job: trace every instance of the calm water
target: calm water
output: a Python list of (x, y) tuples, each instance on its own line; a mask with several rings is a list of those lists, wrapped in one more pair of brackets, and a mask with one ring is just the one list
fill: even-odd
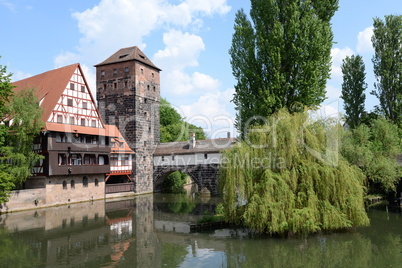
[(77, 204), (70, 206), (0, 215), (0, 267), (193, 267), (363, 267), (402, 267), (402, 214), (375, 210), (369, 211), (372, 226), (344, 233), (311, 236), (307, 239), (284, 239), (260, 237), (241, 229), (226, 229), (201, 233), (190, 233), (189, 223), (194, 222), (206, 211), (212, 211), (218, 199), (194, 199), (180, 195), (159, 195), (142, 196), (130, 199)]

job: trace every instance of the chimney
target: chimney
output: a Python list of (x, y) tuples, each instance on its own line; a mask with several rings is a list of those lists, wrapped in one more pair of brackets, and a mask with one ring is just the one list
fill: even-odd
[(194, 149), (196, 144), (196, 142), (195, 133), (191, 132), (190, 134), (189, 147), (190, 149)]

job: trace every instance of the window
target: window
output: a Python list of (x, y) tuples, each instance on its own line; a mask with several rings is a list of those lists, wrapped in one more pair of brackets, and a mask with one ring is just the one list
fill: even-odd
[(81, 126), (85, 126), (85, 119), (83, 117), (81, 120)]
[(108, 156), (106, 155), (99, 155), (98, 160), (98, 165), (107, 165), (109, 164), (108, 160)]
[(96, 178), (94, 182), (95, 186), (95, 187), (99, 187), (99, 180), (97, 179)]
[(56, 136), (56, 142), (67, 142), (67, 138), (65, 134), (63, 133), (57, 133)]
[(62, 115), (57, 115), (57, 123), (63, 123), (63, 119)]
[(113, 71), (113, 75), (116, 76), (117, 74), (117, 69), (114, 69)]
[(175, 160), (175, 155), (173, 153), (172, 158), (172, 160)]
[(146, 161), (146, 156), (143, 156), (143, 161)]
[(111, 148), (115, 148), (116, 146), (115, 142), (111, 142)]
[(165, 159), (163, 155), (162, 157), (162, 161), (166, 160)]
[(58, 154), (58, 165), (66, 165), (66, 154)]
[(84, 157), (84, 165), (95, 165), (96, 163), (96, 156), (93, 154), (85, 154)]
[(129, 71), (129, 67), (125, 67), (125, 72), (128, 73)]
[(74, 125), (75, 123), (75, 118), (74, 117), (70, 117), (69, 119), (69, 123), (70, 125)]
[(83, 102), (82, 105), (83, 109), (88, 109), (87, 106), (87, 102)]
[(205, 152), (204, 157), (205, 160), (206, 158), (207, 160), (208, 156)]
[(152, 73), (152, 79), (154, 79), (154, 73)]
[(156, 87), (154, 85), (153, 87), (153, 92), (157, 91), (156, 90)]
[(83, 84), (81, 87), (81, 92), (85, 93), (85, 86)]
[(141, 74), (145, 73), (144, 72), (143, 68), (141, 68)]
[(106, 90), (107, 86), (107, 84), (105, 82), (103, 85), (103, 89)]
[(147, 90), (150, 90), (150, 86), (148, 84), (147, 86)]
[(71, 154), (69, 159), (70, 161), (69, 160), (70, 165), (82, 165), (82, 158), (80, 154)]
[[(144, 103), (147, 103), (147, 98), (144, 98)], [(145, 114), (146, 116), (146, 111)]]
[(96, 120), (92, 120), (91, 122), (91, 126), (94, 127), (96, 127)]
[(126, 80), (124, 83), (125, 88), (128, 88), (128, 82)]
[(67, 190), (67, 182), (65, 179), (62, 184), (63, 188), (63, 190)]
[(88, 187), (88, 179), (85, 175), (83, 178), (83, 187), (86, 187), (84, 188)]
[(75, 89), (75, 84), (74, 83), (70, 83), (70, 89), (73, 90)]
[(124, 148), (124, 143), (123, 142), (119, 142), (119, 148)]
[(75, 181), (73, 180), (72, 179), (70, 183), (71, 185), (71, 189), (75, 189)]
[(130, 164), (130, 160), (129, 156), (125, 155), (123, 156), (122, 157), (122, 165), (125, 166), (129, 166)]
[(73, 106), (73, 99), (69, 99), (71, 98), (67, 99), (67, 105), (69, 106)]
[(144, 141), (144, 145), (145, 147), (147, 143), (145, 142), (147, 141)]
[(117, 89), (117, 83), (115, 81), (114, 85), (114, 89)]
[(111, 167), (112, 166), (118, 166), (118, 157), (116, 155), (112, 155), (110, 158)]
[(102, 77), (105, 76), (105, 71), (103, 70), (102, 69), (101, 74)]

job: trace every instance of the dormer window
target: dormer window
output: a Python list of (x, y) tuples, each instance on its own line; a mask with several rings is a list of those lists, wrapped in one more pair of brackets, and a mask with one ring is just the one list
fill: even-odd
[(119, 58), (120, 59), (124, 58), (128, 56), (128, 54), (122, 54), (124, 55), (120, 55)]

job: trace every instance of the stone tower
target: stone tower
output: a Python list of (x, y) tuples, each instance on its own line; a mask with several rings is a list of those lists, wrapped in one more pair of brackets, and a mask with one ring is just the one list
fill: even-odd
[(159, 114), (160, 92), (160, 69), (154, 65), (138, 47), (134, 47), (122, 48), (102, 62), (96, 65), (96, 85), (98, 106), (102, 117), (106, 124), (115, 124), (118, 128), (131, 148), (135, 153), (133, 160), (133, 172), (132, 176), (135, 186), (135, 193), (145, 193), (153, 191), (153, 153), (157, 145), (160, 141)]

